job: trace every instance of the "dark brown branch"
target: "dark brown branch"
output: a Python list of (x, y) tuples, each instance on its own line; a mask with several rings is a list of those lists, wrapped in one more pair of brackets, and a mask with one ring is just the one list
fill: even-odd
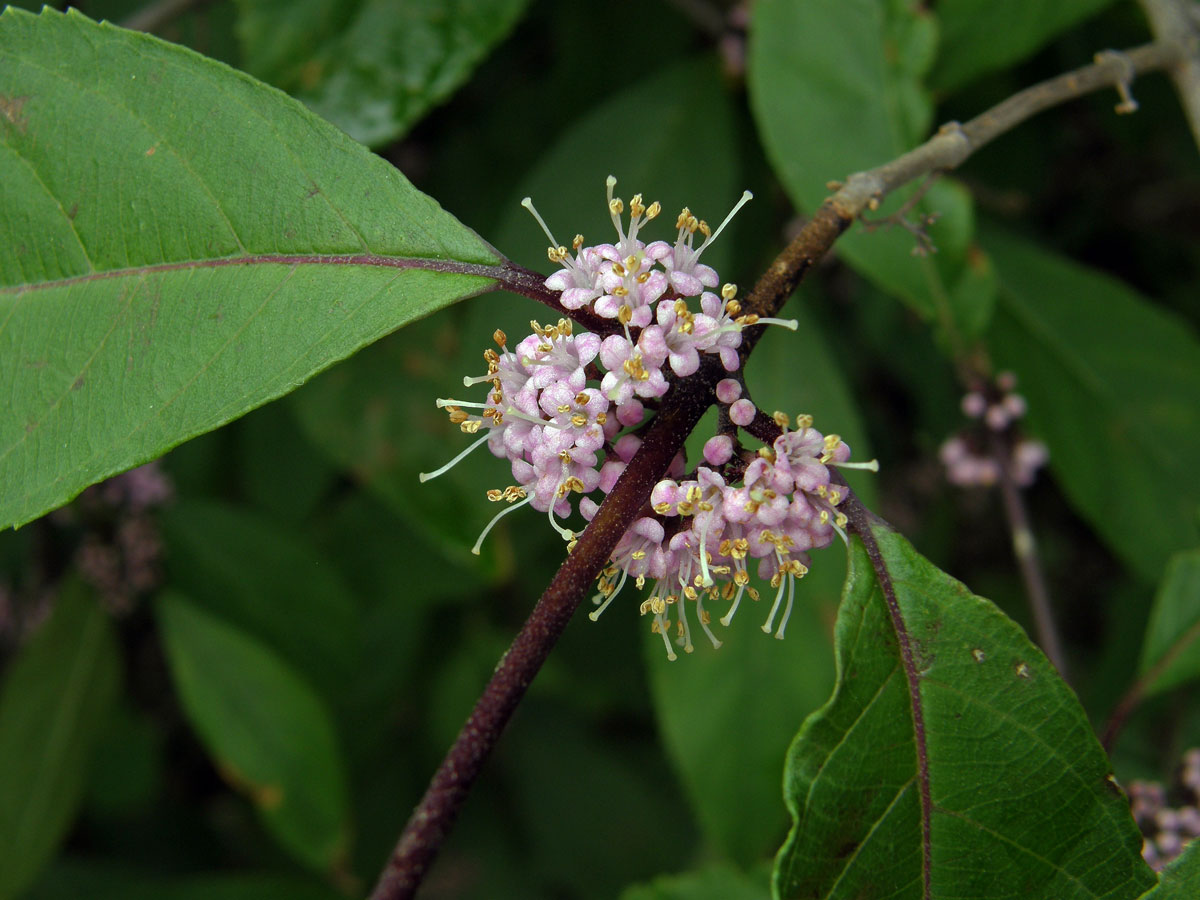
[(499, 665), (410, 819), (372, 895), (370, 900), (400, 900), (413, 896), (490, 751), (538, 670), (609, 558), (621, 535), (628, 529), (688, 435), (712, 401), (712, 387), (723, 371), (714, 357), (694, 378), (682, 381), (671, 391), (670, 400), (655, 418), (639, 450), (551, 582)]

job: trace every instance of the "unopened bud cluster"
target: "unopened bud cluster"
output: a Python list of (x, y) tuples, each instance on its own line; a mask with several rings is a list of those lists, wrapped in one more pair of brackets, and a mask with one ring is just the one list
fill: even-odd
[(1133, 815), (1143, 834), (1143, 859), (1156, 870), (1160, 870), (1180, 855), (1185, 845), (1200, 836), (1200, 748), (1192, 748), (1184, 754), (1178, 777), (1178, 783), (1169, 790), (1157, 782), (1135, 781), (1129, 785), (1128, 794)]
[[(719, 276), (699, 259), (733, 214), (715, 231), (685, 208), (676, 221), (676, 241), (645, 244), (638, 235), (661, 212), (636, 194), (627, 206), (612, 195), (616, 180), (609, 177), (607, 202), (618, 240), (589, 247), (578, 234), (569, 248), (559, 245), (528, 199), (524, 202), (550, 237), (549, 259), (562, 267), (545, 281), (567, 311), (586, 310), (617, 325), (608, 337), (578, 332), (566, 318), (549, 327), (531, 322), (532, 332), (511, 348), (503, 331), (494, 333), (495, 348), (485, 351), (486, 373), (464, 379), (465, 385), (488, 385), (483, 401), (438, 400), (463, 432), (479, 435), (474, 443), (443, 468), (421, 476), (423, 481), (441, 474), (479, 445), (509, 461), (515, 484), (487, 491), (488, 499), (507, 505), (482, 532), (474, 552), (500, 517), (526, 504), (543, 513), (572, 548), (576, 532), (562, 523), (576, 512), (590, 522), (600, 505), (594, 495), (608, 494), (639, 447), (648, 414), (675, 380), (696, 373), (703, 354), (713, 354), (728, 373), (738, 372), (743, 328), (756, 324), (780, 324), (795, 329), (796, 323), (743, 314), (730, 283), (715, 292)], [(690, 612), (714, 646), (718, 646), (707, 604), (728, 607), (720, 622), (727, 626), (745, 595), (759, 600), (759, 591), (750, 584), (751, 570), (774, 589), (774, 600), (763, 630), (782, 638), (794, 597), (794, 582), (808, 571), (808, 550), (826, 546), (847, 522), (838, 507), (847, 495), (830, 468), (849, 465), (850, 450), (837, 435), (822, 435), (805, 415), (794, 423), (777, 413), (780, 437), (756, 452), (741, 448), (736, 427), (749, 425), (757, 413), (736, 378), (725, 378), (715, 396), (730, 426), (704, 444), (704, 464), (689, 473), (682, 450), (653, 492), (649, 506), (622, 537), (600, 579), (592, 619), (597, 618), (629, 580), (640, 589), (653, 583), (640, 612), (653, 617), (652, 630), (662, 635), (669, 659), (675, 659), (674, 644), (693, 651)]]
[(1024, 397), (1015, 392), (1016, 378), (1012, 373), (1004, 372), (997, 377), (994, 383), (969, 392), (963, 397), (962, 410), (974, 423), (943, 443), (938, 454), (946, 470), (946, 477), (951, 483), (965, 487), (995, 485), (1000, 477), (1000, 462), (990, 450), (989, 434), (999, 434), (1008, 442), (1009, 472), (1013, 482), (1020, 487), (1031, 486), (1038, 470), (1048, 461), (1048, 452), (1044, 444), (1020, 433), (1017, 422), (1025, 416), (1027, 406)]

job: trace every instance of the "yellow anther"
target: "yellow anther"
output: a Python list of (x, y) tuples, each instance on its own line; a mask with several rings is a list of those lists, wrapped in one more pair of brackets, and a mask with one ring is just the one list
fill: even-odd
[(610, 201), (609, 206), (610, 212), (615, 215), (620, 215), (624, 210), (624, 204), (622, 198), (614, 198)]
[(628, 296), (629, 292), (628, 288), (623, 285), (618, 285), (613, 289), (612, 293), (614, 296), (623, 297)]
[(813, 426), (814, 418), (809, 414), (798, 414), (796, 418), (796, 427), (802, 430)]
[(570, 404), (560, 404), (557, 408), (557, 413), (564, 414), (570, 411), (571, 407)]
[(504, 492), (497, 489), (491, 489), (486, 491), (486, 496), (489, 501), (497, 502), (504, 498)]
[(597, 413), (595, 420), (597, 424), (601, 425), (605, 425), (607, 420), (607, 416), (605, 412)]
[(576, 234), (572, 242), (573, 248), (577, 251), (583, 246), (584, 242), (584, 237), (580, 234)]
[[(695, 601), (698, 597), (697, 591), (690, 585), (684, 587), (682, 592), (685, 597), (689, 600)], [(681, 627), (682, 629), (682, 622)]]
[(587, 424), (588, 420), (586, 415), (581, 413), (576, 413), (571, 418), (571, 422), (574, 427), (581, 428)]
[(653, 505), (653, 510), (660, 515), (667, 515), (670, 511), (670, 504), (664, 501)]
[(790, 417), (785, 413), (781, 411), (775, 411), (772, 415), (772, 419), (779, 427), (785, 430), (790, 426)]
[(736, 300), (729, 300), (726, 304), (725, 309), (728, 315), (735, 318), (740, 315), (742, 308), (740, 303)]
[(697, 225), (697, 227), (706, 238), (711, 236), (711, 229), (708, 225), (706, 221), (700, 220)]
[(658, 201), (654, 201), (645, 211), (645, 217), (647, 220), (651, 220), (657, 217), (661, 211), (661, 205)]
[(504, 331), (500, 329), (496, 329), (493, 334), (493, 341), (502, 348), (506, 345), (506, 335)]
[(463, 421), (459, 426), (461, 431), (468, 434), (475, 434), (479, 430), (483, 423), (480, 419)]
[(632, 319), (632, 310), (630, 306), (626, 305), (622, 305), (618, 311), (618, 320), (621, 325), (628, 325)]
[(736, 296), (737, 290), (736, 284), (731, 283), (727, 283), (722, 286), (721, 293), (722, 298), (727, 301), (731, 301)]

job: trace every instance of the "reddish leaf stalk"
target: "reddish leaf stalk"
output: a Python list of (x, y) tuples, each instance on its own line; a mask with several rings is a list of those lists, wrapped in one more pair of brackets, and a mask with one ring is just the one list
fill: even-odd
[(921, 673), (916, 664), (907, 625), (885, 559), (871, 529), (872, 515), (851, 492), (841, 507), (848, 517), (850, 531), (861, 539), (870, 560), (897, 638), (901, 662), (906, 679), (910, 698), (918, 772), (922, 826), (922, 855), (923, 897), (927, 900), (932, 897), (932, 801), (926, 727), (920, 689)]

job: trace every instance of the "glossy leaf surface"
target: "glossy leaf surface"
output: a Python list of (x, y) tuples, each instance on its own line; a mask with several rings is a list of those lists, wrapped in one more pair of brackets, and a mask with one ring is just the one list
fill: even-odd
[(848, 580), (836, 628), (837, 682), (831, 700), (805, 722), (791, 749), (785, 774), (785, 795), (796, 822), (776, 862), (776, 888), (781, 898), (1017, 898), (1125, 900), (1152, 885), (1154, 875), (1140, 857), (1141, 838), (1078, 700), (1020, 628), (992, 605), (932, 566), (901, 537), (882, 524), (871, 528), (895, 593), (891, 609), (862, 540), (854, 539)]
[(0, 363), (0, 392), (12, 405), (0, 422), (0, 482), (9, 488), (0, 493), (0, 527), (21, 524), (68, 500), (88, 484), (148, 459), (290, 390), (332, 363), (413, 319), (492, 286), (491, 279), (461, 273), (463, 263), (495, 263), (491, 250), (387, 164), (280, 93), (213, 61), (147, 36), (48, 10), (37, 16), (10, 9), (0, 17), (0, 76), (6, 112), (0, 119)]

